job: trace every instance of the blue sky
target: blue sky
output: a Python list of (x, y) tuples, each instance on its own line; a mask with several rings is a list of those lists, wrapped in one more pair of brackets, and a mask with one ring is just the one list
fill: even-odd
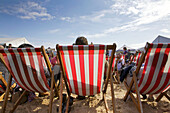
[(134, 48), (138, 48), (144, 46), (147, 41), (151, 42), (159, 35), (170, 37), (170, 0), (0, 0), (0, 38), (17, 38), (24, 37), (31, 43), (35, 46), (39, 46), (43, 45), (46, 47), (55, 47), (56, 43), (63, 44), (73, 44), (78, 36), (84, 36), (88, 39), (89, 43), (93, 42), (95, 44), (108, 44), (117, 43), (118, 48), (125, 44), (129, 46)]

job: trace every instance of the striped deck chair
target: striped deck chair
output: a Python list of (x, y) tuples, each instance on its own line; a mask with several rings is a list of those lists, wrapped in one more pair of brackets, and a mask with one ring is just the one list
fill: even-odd
[[(66, 112), (68, 112), (69, 101), (70, 99), (70, 94), (72, 93), (83, 96), (94, 95), (103, 92), (103, 97), (105, 104), (106, 110), (108, 113), (109, 109), (106, 103), (106, 92), (109, 80), (110, 80), (111, 85), (113, 110), (114, 113), (115, 111), (115, 102), (113, 86), (113, 78), (111, 75), (111, 71), (113, 60), (114, 55), (116, 47), (116, 43), (112, 45), (81, 45), (65, 46), (61, 46), (57, 45), (56, 48), (59, 56), (60, 64), (62, 68), (63, 76), (65, 84), (67, 91), (68, 97), (67, 101)], [(109, 61), (109, 67), (107, 71), (107, 75), (104, 86), (104, 90), (103, 88), (104, 76), (104, 69), (106, 57), (106, 49), (112, 49), (112, 52), (111, 57)], [(60, 101), (60, 105), (59, 112), (63, 111), (62, 110), (62, 100)], [(60, 99), (62, 99), (62, 91), (60, 87)]]
[[(50, 93), (50, 97), (49, 112), (51, 113), (52, 111), (53, 91), (54, 82), (54, 78), (53, 73), (50, 67), (50, 62), (48, 57), (43, 46), (40, 48), (23, 48), (5, 49), (1, 49), (0, 52), (0, 58), (3, 63), (6, 67), (10, 73), (9, 79), (9, 83), (8, 83), (6, 92), (5, 99), (3, 103), (2, 112), (4, 113), (6, 108), (8, 93), (9, 95), (9, 86), (11, 86), (11, 82), (12, 78), (13, 77), (18, 84), (18, 85), (24, 89), (25, 89), (19, 98), (14, 105), (13, 110), (9, 112), (14, 112), (23, 96), (24, 94), (25, 96), (26, 91), (36, 92), (43, 93), (48, 91), (52, 92)], [(51, 86), (51, 90), (47, 82), (45, 74), (45, 68), (47, 72), (48, 71), (49, 71), (51, 78)], [(46, 63), (46, 66), (43, 65), (45, 65), (44, 63)]]
[(125, 55), (122, 54), (121, 56), (122, 57), (120, 58), (125, 60)]
[[(129, 86), (128, 85), (125, 81), (124, 83), (127, 89), (127, 90), (124, 100), (125, 102), (127, 98), (130, 93), (130, 95), (137, 108), (140, 113), (144, 113), (143, 112), (142, 106), (140, 98), (140, 94), (156, 94), (160, 93), (170, 85), (170, 44), (151, 44), (147, 43), (146, 45), (146, 49), (144, 53), (141, 57), (137, 67), (136, 69), (137, 70), (133, 72), (133, 78)], [(137, 76), (141, 67), (143, 62), (145, 63), (143, 70), (143, 72), (140, 80), (137, 83)], [(136, 100), (131, 91), (131, 89), (134, 82), (135, 88), (134, 94), (135, 92), (137, 95), (137, 102), (134, 100)]]
[(130, 61), (134, 60), (133, 59), (133, 56), (135, 55), (131, 55), (130, 57)]
[(112, 65), (112, 69), (114, 81), (115, 84), (119, 84), (120, 82), (120, 78), (118, 73), (117, 66), (116, 61), (117, 63), (117, 59), (118, 58), (114, 57)]
[(137, 66), (142, 55), (142, 52), (136, 52), (132, 59), (132, 62), (136, 63), (135, 64), (135, 66)]
[[(113, 75), (115, 82), (113, 83), (117, 84), (120, 84), (120, 73), (117, 69), (117, 62), (118, 64), (117, 58), (114, 58), (113, 62), (112, 67), (116, 67), (114, 69), (114, 75)], [(121, 54), (121, 59), (124, 60), (124, 64), (125, 62), (125, 55)], [(117, 57), (117, 56), (116, 55), (116, 57)]]

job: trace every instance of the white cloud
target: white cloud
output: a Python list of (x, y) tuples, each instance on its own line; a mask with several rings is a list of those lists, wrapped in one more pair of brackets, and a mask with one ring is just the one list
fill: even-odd
[(61, 17), (60, 19), (64, 21), (70, 22), (74, 22), (74, 19), (70, 17)]
[[(144, 31), (149, 29), (151, 28), (145, 27), (145, 25), (153, 23), (170, 17), (170, 0), (160, 0), (162, 1), (156, 0), (116, 0), (112, 6), (111, 5), (110, 9), (98, 11), (91, 15), (86, 16), (82, 16), (79, 18), (94, 21), (98, 21), (102, 18), (108, 14), (109, 15), (125, 15), (127, 19), (126, 18), (127, 22), (126, 23), (122, 23), (122, 25), (111, 28), (106, 29), (101, 33), (93, 34), (89, 34), (90, 37), (102, 37), (107, 35), (108, 34), (117, 32), (130, 31), (136, 31), (134, 30)], [(165, 29), (160, 32), (169, 33), (169, 30), (165, 30)], [(114, 18), (113, 16), (110, 18)], [(100, 34), (101, 36), (98, 35)]]
[(80, 19), (86, 20), (94, 22), (100, 22), (98, 21), (102, 20), (100, 19), (106, 15), (103, 13), (97, 12), (99, 13), (95, 13), (91, 15), (84, 16), (80, 16)]
[(100, 38), (105, 36), (107, 35), (103, 33), (100, 33), (96, 34), (90, 34), (82, 35), (88, 38)]
[(44, 7), (43, 7), (37, 3), (36, 2), (32, 2), (28, 1), (29, 2), (17, 4), (12, 6), (2, 7), (0, 10), (1, 13), (7, 13), (5, 14), (15, 15), (20, 18), (23, 19), (31, 19), (35, 20), (37, 19), (46, 20), (50, 20), (54, 18), (54, 16), (53, 16), (48, 13), (46, 8)]
[(161, 29), (160, 31), (164, 33), (170, 33), (170, 30), (166, 29)]
[(47, 31), (51, 34), (52, 34), (56, 33), (60, 31), (59, 29), (55, 29)]
[(77, 34), (73, 34), (68, 36), (69, 38), (73, 38), (77, 37), (82, 36), (89, 38), (100, 38), (106, 36), (106, 34), (102, 33), (91, 34), (87, 33), (81, 33)]
[(138, 49), (142, 47), (145, 47), (146, 43), (147, 42), (145, 42), (141, 43), (133, 44), (129, 45), (129, 46), (135, 49)]
[(117, 0), (113, 6), (111, 7), (113, 11), (121, 15), (129, 15), (131, 17), (135, 18), (134, 20), (129, 23), (137, 26), (145, 24), (149, 24), (160, 20), (166, 17), (170, 16), (170, 1), (168, 0), (154, 1), (156, 0), (135, 0), (137, 1), (131, 0)]

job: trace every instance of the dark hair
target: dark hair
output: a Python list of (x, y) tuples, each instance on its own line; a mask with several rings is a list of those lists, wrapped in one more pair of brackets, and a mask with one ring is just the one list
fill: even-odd
[(86, 38), (82, 36), (80, 38), (79, 36), (76, 40), (75, 45), (88, 45), (88, 42)]
[(122, 49), (127, 50), (127, 48), (125, 47)]
[(22, 44), (17, 48), (35, 48), (30, 44)]

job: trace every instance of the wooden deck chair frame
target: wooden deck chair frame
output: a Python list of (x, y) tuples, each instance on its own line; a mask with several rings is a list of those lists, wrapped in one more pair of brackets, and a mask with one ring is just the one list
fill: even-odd
[[(113, 75), (115, 82), (113, 83), (117, 84), (120, 84), (121, 80), (120, 82), (120, 74), (117, 67), (118, 60), (116, 58), (115, 60), (115, 64), (114, 71), (114, 75)], [(124, 56), (124, 60), (125, 62), (125, 58)]]
[[(48, 57), (45, 51), (44, 46), (40, 46), (42, 47), (40, 48), (42, 53), (44, 57), (44, 59), (47, 65), (48, 70), (50, 74), (51, 80), (50, 96), (50, 98), (49, 111), (47, 112), (52, 113), (52, 109), (53, 95), (54, 97), (53, 92), (53, 88), (55, 85), (56, 92), (54, 93), (58, 93), (58, 90), (54, 80), (54, 75), (50, 67), (51, 65)], [(12, 79), (12, 75), (10, 74), (7, 86), (5, 97), (2, 108), (2, 113), (5, 113), (7, 103), (8, 99), (9, 91), (11, 85)], [(15, 103), (13, 109), (9, 112), (12, 113), (13, 113), (17, 107), (19, 105), (22, 98), (25, 94), (26, 92), (26, 90), (24, 90), (20, 97), (18, 99)], [(7, 69), (8, 69), (2, 54), (0, 52), (0, 59)]]
[[(142, 52), (136, 52), (132, 58), (131, 62), (130, 60), (130, 64), (135, 60), (133, 59), (137, 60), (134, 62), (136, 66), (138, 65), (140, 58), (142, 54)], [(138, 55), (139, 55), (139, 56), (138, 57)], [(135, 59), (135, 57), (136, 57), (136, 58)]]
[[(0, 72), (0, 79), (2, 82), (6, 87), (7, 89), (7, 83), (2, 75), (2, 72)], [(5, 94), (4, 92), (0, 97), (0, 101), (4, 99), (3, 98)]]
[[(115, 54), (114, 56), (112, 66), (112, 72), (111, 72), (113, 76), (114, 81), (112, 82), (115, 84), (119, 84), (120, 82), (120, 77), (119, 79), (117, 73), (118, 75), (118, 70), (116, 70), (117, 64), (117, 59), (115, 58)], [(110, 59), (109, 57), (107, 61), (110, 61)]]
[[(115, 43), (112, 45), (107, 45), (107, 49), (112, 49), (111, 58), (109, 62), (109, 67), (107, 71), (107, 78), (106, 78), (104, 86), (103, 86), (104, 88), (102, 92), (103, 92), (103, 99), (101, 100), (104, 100), (106, 111), (108, 112), (109, 110), (106, 99), (106, 95), (107, 87), (110, 80), (111, 89), (112, 93), (111, 92), (112, 97), (113, 111), (115, 113), (115, 101), (114, 92), (113, 81), (113, 77), (111, 75), (111, 71), (113, 60), (114, 54), (116, 49), (116, 45)], [(63, 88), (63, 84), (62, 80), (64, 79), (64, 81), (66, 88), (68, 96), (67, 99), (66, 109), (66, 113), (68, 112), (69, 102), (71, 93), (69, 88), (66, 76), (63, 75), (65, 75), (65, 71), (61, 56), (61, 54), (59, 48), (59, 44), (57, 44), (56, 47), (58, 55), (58, 57), (59, 59), (62, 72), (61, 82), (60, 89), (60, 100), (59, 113), (63, 112), (62, 111), (62, 96)]]
[[(125, 95), (123, 100), (126, 101), (129, 94), (136, 107), (139, 112), (139, 113), (143, 113), (142, 103), (141, 102), (139, 90), (137, 80), (137, 74), (138, 74), (143, 62), (144, 62), (145, 58), (145, 57), (147, 54), (148, 50), (150, 47), (150, 43), (147, 42), (146, 46), (147, 45), (146, 49), (145, 47), (145, 52), (142, 52), (142, 55), (139, 61), (138, 65), (136, 69), (133, 73), (133, 77), (131, 81), (129, 87), (126, 81), (124, 81), (124, 84), (127, 90), (126, 94)], [(135, 99), (135, 97), (131, 91), (131, 89), (134, 83), (135, 87), (135, 92), (137, 97)], [(137, 103), (136, 101), (137, 99)]]
[[(0, 80), (5, 86), (7, 89), (7, 83), (2, 75), (2, 72), (0, 72)], [(5, 90), (4, 92), (0, 97), (0, 101), (2, 101), (5, 95)], [(16, 83), (15, 83), (10, 87), (10, 91), (12, 91), (12, 90), (16, 85)]]
[(134, 59), (138, 52), (136, 52), (132, 57), (132, 58), (129, 63), (130, 65), (132, 63)]
[(114, 69), (113, 73), (113, 77), (115, 81), (114, 83), (116, 84), (120, 84), (120, 74), (117, 69), (117, 62), (118, 62), (116, 58), (115, 61), (115, 65), (113, 71)]
[(167, 94), (168, 91), (170, 91), (170, 85), (169, 85), (166, 90), (167, 91), (164, 91), (160, 94), (159, 95), (156, 100), (156, 102), (159, 102), (164, 95), (170, 102), (170, 95)]

